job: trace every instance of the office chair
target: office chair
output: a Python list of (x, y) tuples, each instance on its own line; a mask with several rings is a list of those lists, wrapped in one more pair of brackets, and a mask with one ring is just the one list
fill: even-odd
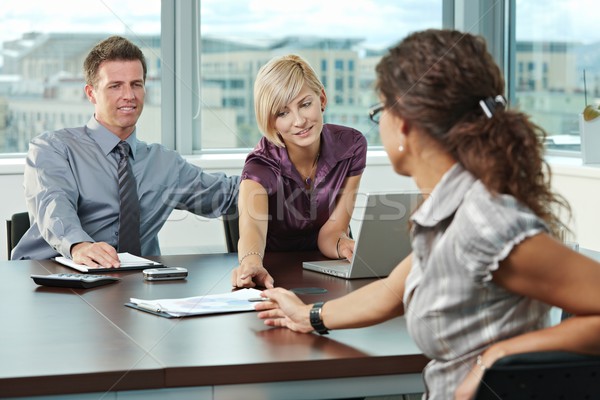
[(486, 370), (474, 400), (518, 400), (541, 399), (545, 400), (560, 399), (567, 400), (590, 399), (600, 399), (600, 356), (592, 356), (566, 352), (553, 351), (516, 354), (502, 358)]
[(29, 228), (30, 224), (29, 216), (28, 212), (20, 212), (12, 215), (11, 218), (6, 220), (7, 246), (7, 256), (10, 261), (12, 250), (17, 244), (22, 237)]
[(223, 221), (226, 243), (228, 253), (233, 253), (237, 252), (238, 248), (239, 235), (239, 214), (236, 206), (235, 208), (222, 216)]

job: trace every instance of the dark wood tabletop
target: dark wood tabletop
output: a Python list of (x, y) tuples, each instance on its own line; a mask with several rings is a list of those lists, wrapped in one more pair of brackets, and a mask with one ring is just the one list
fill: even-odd
[[(74, 289), (42, 287), (34, 283), (30, 275), (73, 271), (52, 261), (9, 261), (0, 263), (4, 278), (0, 282), (3, 309), (0, 333), (0, 396), (25, 396), (148, 389), (189, 386), (203, 386), (416, 373), (420, 373), (426, 361), (407, 334), (404, 319), (400, 317), (374, 327), (333, 331), (329, 335), (301, 334), (282, 329), (266, 327), (254, 312), (233, 313), (168, 319), (123, 306), (132, 297), (143, 299), (181, 298), (232, 291), (230, 275), (237, 262), (237, 253), (190, 255), (154, 257), (166, 265), (186, 267), (190, 273), (186, 280), (152, 282), (144, 281), (141, 271), (125, 271), (107, 274), (123, 278), (117, 283), (90, 289)], [(308, 303), (336, 298), (369, 283), (370, 279), (348, 280), (302, 270), (301, 261), (323, 258), (317, 253), (271, 253), (266, 256), (265, 263), (278, 285), (289, 289), (306, 288), (326, 289), (325, 293), (299, 295)]]

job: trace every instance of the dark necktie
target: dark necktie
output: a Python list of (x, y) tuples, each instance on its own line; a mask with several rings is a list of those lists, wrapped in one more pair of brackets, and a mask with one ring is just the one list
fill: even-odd
[(118, 252), (128, 252), (135, 255), (141, 255), (140, 234), (140, 210), (135, 179), (129, 159), (129, 153), (130, 147), (127, 142), (122, 141), (114, 148), (119, 156), (118, 167), (118, 175), (120, 204), (118, 246)]

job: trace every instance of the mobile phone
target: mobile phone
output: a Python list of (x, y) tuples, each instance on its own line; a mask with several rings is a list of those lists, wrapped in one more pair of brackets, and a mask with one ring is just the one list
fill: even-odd
[(143, 272), (144, 279), (150, 281), (167, 280), (171, 280), (184, 279), (188, 276), (188, 272), (186, 268), (180, 267), (167, 267), (165, 268), (159, 268), (145, 269), (141, 272)]

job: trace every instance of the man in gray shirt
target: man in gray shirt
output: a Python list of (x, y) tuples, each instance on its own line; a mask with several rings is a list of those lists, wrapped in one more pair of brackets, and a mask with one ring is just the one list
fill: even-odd
[(183, 209), (207, 217), (219, 217), (236, 207), (239, 183), (239, 176), (228, 177), (221, 173), (210, 174), (184, 160), (179, 154), (159, 144), (147, 144), (136, 137), (136, 123), (143, 109), (145, 92), (146, 62), (141, 50), (128, 40), (118, 36), (113, 36), (95, 45), (83, 63), (86, 80), (85, 93), (95, 109), (94, 115), (85, 126), (42, 133), (31, 141), (25, 167), (24, 179), (26, 202), (32, 221), (31, 227), (13, 250), (12, 259), (46, 259), (60, 255), (70, 257), (76, 262), (90, 266), (116, 267), (120, 266), (117, 251), (120, 206), (117, 167), (119, 158), (114, 150), (121, 141), (127, 142), (131, 148), (129, 159), (137, 184), (140, 212), (141, 256), (160, 255), (158, 234), (173, 209)]

